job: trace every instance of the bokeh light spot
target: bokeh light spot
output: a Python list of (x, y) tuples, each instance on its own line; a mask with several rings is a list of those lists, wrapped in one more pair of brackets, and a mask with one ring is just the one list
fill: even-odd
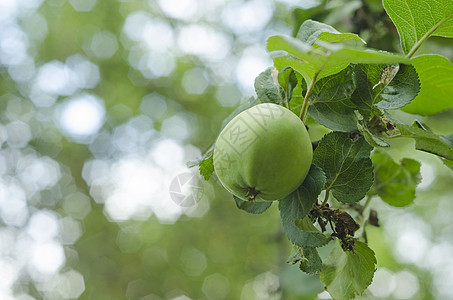
[(152, 119), (155, 120), (161, 120), (166, 112), (167, 112), (167, 103), (165, 99), (162, 95), (156, 93), (152, 93), (147, 95), (143, 97), (140, 107), (141, 111)]
[(157, 165), (164, 169), (170, 169), (182, 165), (184, 157), (184, 152), (181, 146), (172, 139), (165, 139), (156, 143), (151, 151), (151, 155)]
[(64, 198), (62, 206), (65, 212), (69, 215), (76, 219), (83, 220), (88, 214), (91, 210), (90, 198), (84, 194), (80, 192), (76, 192), (68, 195)]
[(16, 81), (17, 82), (27, 82), (31, 80), (34, 75), (35, 71), (35, 65), (33, 59), (29, 58), (26, 58), (18, 64), (10, 65), (8, 68), (8, 72), (12, 79)]
[(81, 224), (76, 220), (70, 217), (65, 217), (59, 220), (60, 233), (60, 236), (62, 244), (67, 245), (71, 245), (73, 244), (82, 236), (83, 232)]
[(23, 226), (27, 219), (28, 215), (28, 209), (26, 201), (26, 195), (24, 190), (16, 183), (12, 183), (6, 184), (0, 181), (0, 214), (2, 219), (5, 224), (12, 226)]
[(177, 41), (181, 50), (188, 54), (197, 55), (204, 59), (211, 61), (216, 61), (221, 60), (229, 54), (231, 46), (230, 38), (225, 34), (212, 28), (212, 27), (204, 25), (193, 24), (182, 27), (182, 28), (179, 32)]
[[(63, 265), (65, 261), (65, 257), (63, 248), (60, 243), (54, 242), (47, 242), (45, 243), (39, 243), (34, 246), (31, 261), (31, 263), (34, 268), (34, 270), (41, 274), (46, 275), (52, 275), (59, 271)], [(34, 274), (35, 276), (39, 276), (38, 274)]]
[(152, 21), (148, 21), (145, 25), (141, 24), (139, 26), (143, 28), (143, 34), (141, 38), (144, 42), (147, 47), (151, 50), (162, 51), (170, 51), (174, 46), (174, 35), (172, 27), (170, 26), (168, 22), (158, 19), (153, 19)]
[(229, 279), (219, 273), (215, 273), (206, 277), (204, 280), (202, 288), (203, 293), (210, 299), (225, 299), (230, 291)]
[(240, 92), (237, 88), (236, 86), (232, 85), (230, 86), (226, 85), (222, 85), (217, 88), (216, 95), (217, 100), (222, 106), (227, 107), (235, 107), (240, 103), (242, 96)]
[(128, 230), (128, 228), (126, 228), (118, 232), (116, 243), (123, 253), (135, 253), (141, 248), (142, 244), (143, 244), (140, 236), (133, 230)]
[(57, 120), (63, 132), (68, 135), (81, 142), (86, 138), (96, 133), (100, 129), (104, 122), (105, 114), (105, 109), (102, 100), (96, 96), (85, 94), (83, 95), (77, 96), (66, 101), (60, 105), (57, 115)]
[(95, 64), (91, 62), (81, 55), (78, 54), (67, 58), (66, 63), (76, 75), (76, 84), (79, 89), (89, 88), (90, 89), (96, 87), (100, 79), (100, 74), (99, 67)]
[(27, 232), (35, 241), (40, 242), (45, 242), (53, 240), (59, 233), (58, 218), (54, 212), (47, 210), (42, 210), (33, 214), (29, 220), (27, 228)]
[(144, 36), (144, 31), (148, 24), (152, 22), (151, 20), (151, 16), (147, 13), (141, 10), (138, 10), (128, 15), (126, 19), (124, 24), (123, 31), (129, 39), (138, 42), (142, 40)]
[(103, 31), (94, 35), (91, 41), (91, 47), (90, 49), (92, 53), (89, 53), (100, 59), (108, 59), (112, 57), (116, 53), (118, 49), (118, 43), (117, 39), (115, 35), (109, 31)]
[(76, 84), (77, 80), (77, 75), (67, 66), (63, 63), (55, 60), (45, 64), (40, 67), (36, 78), (36, 82), (38, 86), (43, 92), (55, 95), (60, 95), (67, 96), (71, 95), (75, 92), (77, 88)]
[(58, 287), (59, 292), (64, 299), (78, 299), (85, 290), (85, 285), (83, 275), (73, 270), (67, 272), (60, 275), (60, 281)]
[(420, 171), (421, 177), (422, 175), (422, 179), (421, 181), (417, 187), (417, 189), (424, 189), (428, 188), (435, 179), (436, 176), (434, 170), (433, 166), (430, 163), (422, 161)]
[(269, 66), (273, 64), (267, 53), (255, 47), (252, 46), (245, 49), (242, 54), (237, 65), (236, 71), (236, 75), (239, 85), (242, 89), (242, 91), (248, 95), (254, 95), (254, 82), (255, 78)]
[(274, 9), (271, 1), (265, 0), (254, 0), (250, 1), (233, 1), (229, 2), (223, 11), (222, 15), (222, 19), (226, 26), (227, 26), (234, 32), (238, 34), (252, 32), (262, 30), (272, 18)]
[(77, 11), (82, 12), (86, 12), (91, 11), (96, 4), (97, 2), (97, 0), (69, 0), (70, 3), (73, 8)]
[(205, 91), (208, 86), (208, 82), (207, 77), (205, 73), (202, 69), (198, 68), (194, 68), (189, 70), (188, 70), (184, 73), (182, 81), (182, 84), (187, 93), (192, 94), (201, 94)]
[(13, 147), (14, 148), (20, 148), (24, 147), (29, 143), (32, 138), (32, 135), (30, 127), (26, 122), (16, 120), (6, 125), (7, 142), (9, 146)]
[(48, 189), (56, 185), (61, 176), (60, 168), (58, 163), (52, 159), (48, 157), (43, 157), (39, 158), (32, 156), (26, 156), (19, 161), (18, 166), (18, 174), (23, 183), (27, 185), (31, 191), (31, 189), (38, 191)]
[(189, 276), (200, 276), (207, 267), (207, 259), (205, 254), (201, 251), (197, 249), (193, 248), (184, 248), (181, 254), (181, 260), (184, 266), (185, 273)]
[(419, 282), (417, 276), (411, 272), (404, 270), (395, 274), (395, 280), (397, 288), (393, 291), (393, 299), (413, 299), (413, 296), (417, 294), (419, 289)]
[(172, 18), (187, 20), (191, 19), (196, 13), (198, 9), (197, 4), (199, 2), (192, 0), (157, 0), (160, 7), (166, 15)]
[(394, 276), (391, 271), (385, 268), (378, 268), (375, 273), (373, 280), (371, 284), (368, 288), (373, 295), (378, 298), (385, 298), (389, 297), (396, 288), (396, 284)]
[(189, 124), (186, 119), (185, 114), (181, 113), (173, 116), (163, 121), (161, 127), (161, 132), (167, 137), (177, 140), (184, 140), (188, 138), (190, 134), (190, 128)]

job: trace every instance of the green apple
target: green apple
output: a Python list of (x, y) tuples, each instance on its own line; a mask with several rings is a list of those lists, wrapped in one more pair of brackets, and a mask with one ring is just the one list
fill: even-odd
[(263, 103), (252, 107), (235, 116), (225, 127), (221, 132), (215, 144), (213, 160), (215, 172), (223, 186), (234, 195), (244, 200), (278, 200), (288, 195), (300, 186), (306, 177), (312, 162), (313, 153), (310, 139), (304, 124), (293, 112), (279, 105), (268, 103)]

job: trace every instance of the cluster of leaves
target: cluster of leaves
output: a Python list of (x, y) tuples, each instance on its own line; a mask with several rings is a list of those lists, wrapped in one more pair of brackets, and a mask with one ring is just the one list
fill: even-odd
[[(371, 282), (375, 271), (376, 259), (373, 251), (355, 236), (359, 226), (347, 211), (350, 207), (363, 211), (358, 201), (376, 195), (389, 204), (400, 207), (412, 203), (415, 197), (415, 189), (420, 180), (420, 162), (407, 157), (396, 163), (386, 151), (392, 139), (405, 138), (414, 138), (416, 149), (437, 155), (449, 166), (453, 165), (453, 136), (436, 135), (422, 123), (405, 124), (394, 117), (391, 112), (400, 108), (409, 113), (424, 115), (441, 112), (453, 106), (450, 96), (453, 92), (453, 65), (444, 57), (432, 54), (414, 57), (415, 52), (430, 35), (453, 37), (453, 2), (441, 0), (442, 5), (432, 6), (432, 1), (416, 0), (410, 1), (384, 0), (384, 7), (398, 30), (404, 55), (364, 48), (365, 43), (357, 34), (339, 32), (331, 26), (310, 19), (302, 23), (296, 37), (273, 36), (268, 39), (267, 48), (273, 55), (274, 66), (258, 76), (255, 81), (256, 99), (252, 98), (241, 106), (230, 116), (229, 120), (240, 112), (258, 103), (269, 102), (280, 104), (292, 110), (309, 126), (323, 126), (331, 131), (317, 143), (310, 172), (301, 186), (291, 194), (277, 201), (285, 234), (297, 250), (290, 260), (299, 263), (301, 271), (319, 275), (327, 290), (336, 299), (349, 299), (363, 292)], [(250, 213), (263, 213), (273, 202), (250, 202), (234, 197), (237, 207)], [(212, 156), (208, 155), (200, 164), (200, 172), (207, 180), (213, 172)], [(325, 245), (336, 238), (332, 252), (323, 260), (318, 253), (317, 248)]]

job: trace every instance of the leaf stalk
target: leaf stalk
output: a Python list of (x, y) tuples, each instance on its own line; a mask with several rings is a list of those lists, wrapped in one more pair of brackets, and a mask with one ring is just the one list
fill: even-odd
[(446, 22), (452, 18), (453, 18), (453, 14), (450, 14), (450, 15), (446, 17), (440, 21), (427, 32), (423, 35), (421, 39), (417, 41), (406, 56), (407, 58), (411, 58), (420, 47), (423, 43), (425, 41), (442, 25)]
[(323, 207), (327, 204), (329, 197), (330, 189), (326, 189), (325, 197), (321, 205)]
[(306, 94), (304, 98), (303, 106), (300, 114), (300, 118), (304, 123), (305, 125), (307, 118), (307, 110), (308, 106), (309, 98), (311, 94), (317, 79), (317, 77), (320, 71), (319, 71), (314, 74), (314, 75)]

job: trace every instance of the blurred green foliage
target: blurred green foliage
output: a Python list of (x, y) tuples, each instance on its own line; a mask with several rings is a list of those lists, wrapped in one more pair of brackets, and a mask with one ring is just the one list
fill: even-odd
[[(253, 79), (272, 61), (264, 51), (266, 38), (274, 33), (291, 35), (308, 18), (328, 23), (341, 31), (354, 32), (367, 41), (369, 47), (399, 52), (398, 35), (379, 1), (260, 1), (116, 1), (76, 0), (22, 1), (0, 1), (0, 268), (4, 278), (0, 290), (1, 299), (313, 299), (324, 290), (318, 279), (300, 272), (296, 266), (285, 263), (292, 250), (282, 231), (276, 204), (262, 215), (251, 215), (237, 209), (232, 197), (212, 178), (203, 185), (203, 196), (195, 207), (183, 208), (173, 203), (169, 195), (169, 183), (179, 173), (188, 172), (184, 162), (199, 158), (214, 142), (223, 121), (243, 100), (253, 94)], [(409, 157), (421, 160), (424, 180), (413, 205), (403, 209), (391, 208), (376, 197), (371, 205), (378, 211), (381, 228), (367, 226), (368, 241), (377, 254), (378, 266), (384, 269), (378, 285), (366, 292), (365, 297), (381, 298), (444, 299), (453, 298), (448, 285), (453, 279), (452, 174), (441, 162), (404, 144), (398, 145), (392, 153), (394, 160)], [(102, 125), (78, 132), (92, 121), (89, 114), (63, 113), (67, 103), (93, 94), (103, 109), (93, 112)], [(421, 118), (437, 133), (453, 134), (452, 110), (437, 115)], [(421, 52), (435, 51), (453, 59), (452, 42), (433, 38), (422, 47)], [(331, 244), (320, 249), (320, 255), (329, 255)], [(412, 254), (407, 257), (401, 255), (411, 250)]]

